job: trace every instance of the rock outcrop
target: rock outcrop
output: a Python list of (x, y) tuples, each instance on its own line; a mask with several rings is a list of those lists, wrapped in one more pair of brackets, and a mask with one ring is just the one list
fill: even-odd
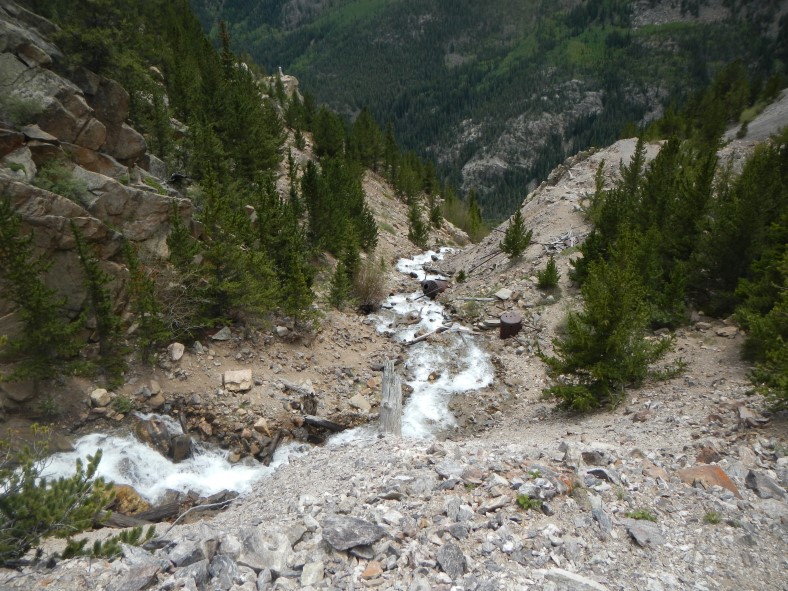
[[(126, 305), (125, 286), (127, 274), (121, 252), (124, 240), (136, 244), (143, 257), (166, 257), (166, 240), (174, 214), (190, 225), (192, 204), (164, 183), (165, 168), (160, 160), (148, 154), (145, 138), (128, 124), (129, 93), (117, 82), (83, 69), (67, 77), (57, 69), (64, 56), (49, 38), (57, 26), (8, 0), (0, 0), (0, 87), (4, 88), (0, 104), (0, 195), (9, 201), (21, 220), (24, 232), (32, 233), (36, 252), (53, 263), (44, 281), (66, 298), (68, 315), (75, 316), (84, 307), (87, 297), (70, 224), (78, 226), (86, 241), (101, 259), (101, 266), (113, 279), (110, 287), (119, 315)], [(67, 176), (73, 190), (60, 195), (35, 185), (54, 167)], [(0, 300), (0, 334), (14, 335), (19, 328), (9, 304)], [(147, 166), (158, 178), (141, 167)]]

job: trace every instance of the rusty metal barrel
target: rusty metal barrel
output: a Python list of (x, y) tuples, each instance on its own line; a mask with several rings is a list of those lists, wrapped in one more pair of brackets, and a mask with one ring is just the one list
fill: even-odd
[(522, 330), (522, 318), (518, 313), (511, 311), (507, 311), (500, 315), (500, 338), (505, 339), (516, 335)]
[(447, 280), (435, 279), (430, 279), (422, 282), (422, 290), (424, 294), (432, 300), (434, 300), (439, 294), (444, 292), (449, 287), (449, 283)]

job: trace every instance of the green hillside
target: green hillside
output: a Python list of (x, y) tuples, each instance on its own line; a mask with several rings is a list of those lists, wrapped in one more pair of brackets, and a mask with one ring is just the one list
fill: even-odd
[[(508, 215), (526, 193), (529, 182), (537, 181), (568, 154), (591, 145), (604, 145), (617, 138), (627, 123), (641, 123), (673, 101), (683, 102), (697, 89), (704, 87), (720, 67), (737, 58), (744, 60), (753, 79), (764, 79), (782, 68), (776, 35), (777, 2), (684, 0), (671, 23), (650, 26), (642, 5), (625, 0), (553, 1), (531, 0), (490, 0), (484, 3), (467, 0), (272, 0), (265, 2), (246, 0), (190, 0), (206, 29), (215, 31), (218, 18), (228, 22), (234, 47), (273, 72), (278, 66), (300, 78), (302, 87), (333, 109), (352, 118), (365, 105), (382, 125), (391, 120), (401, 144), (437, 161), (440, 174), (465, 190), (478, 189), (486, 218), (495, 219)], [(693, 16), (719, 4), (726, 19), (708, 23)]]

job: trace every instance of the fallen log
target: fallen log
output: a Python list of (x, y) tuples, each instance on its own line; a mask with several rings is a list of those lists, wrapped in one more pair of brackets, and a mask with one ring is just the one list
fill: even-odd
[(311, 415), (304, 415), (303, 418), (305, 424), (321, 428), (335, 432), (339, 432), (345, 430), (347, 427), (333, 422), (323, 418)]

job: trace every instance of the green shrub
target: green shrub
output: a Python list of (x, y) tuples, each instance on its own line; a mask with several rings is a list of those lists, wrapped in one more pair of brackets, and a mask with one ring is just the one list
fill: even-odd
[(637, 520), (645, 520), (653, 522), (657, 522), (657, 517), (653, 514), (647, 510), (643, 509), (638, 509), (624, 513), (626, 517)]
[(704, 523), (714, 525), (721, 523), (721, 517), (719, 513), (715, 511), (709, 511), (704, 515), (703, 520)]
[(87, 185), (82, 181), (75, 178), (72, 171), (61, 163), (55, 160), (51, 160), (40, 167), (32, 182), (35, 186), (67, 198), (81, 205), (87, 204), (88, 194)]
[(20, 127), (33, 122), (43, 109), (42, 105), (39, 100), (25, 98), (10, 94), (6, 91), (0, 94), (0, 120), (8, 122), (13, 126)]
[(560, 277), (560, 273), (558, 270), (553, 256), (551, 256), (546, 266), (543, 270), (537, 272), (536, 274), (538, 281), (538, 286), (543, 289), (551, 289), (557, 287)]
[(353, 279), (353, 295), (363, 310), (368, 311), (376, 310), (380, 305), (381, 301), (386, 297), (386, 274), (385, 263), (382, 257), (376, 261), (374, 256), (368, 256), (360, 265)]
[(542, 505), (542, 501), (540, 499), (532, 498), (530, 496), (522, 494), (518, 494), (517, 497), (517, 502), (520, 507), (526, 510), (536, 509), (540, 509)]
[(409, 225), (408, 238), (412, 243), (421, 248), (426, 248), (429, 228), (422, 218), (421, 209), (416, 199), (413, 199), (409, 207), (408, 216)]
[(112, 497), (109, 487), (102, 479), (95, 477), (97, 467), (101, 459), (101, 450), (89, 458), (86, 467), (77, 459), (75, 475), (67, 478), (62, 477), (54, 481), (47, 480), (42, 474), (46, 467), (45, 457), (48, 450), (45, 440), (49, 434), (48, 429), (33, 425), (33, 442), (17, 452), (13, 452), (5, 441), (2, 445), (3, 455), (0, 467), (0, 565), (13, 566), (18, 565), (27, 552), (38, 545), (43, 538), (52, 536), (66, 538), (91, 527), (101, 516)]

